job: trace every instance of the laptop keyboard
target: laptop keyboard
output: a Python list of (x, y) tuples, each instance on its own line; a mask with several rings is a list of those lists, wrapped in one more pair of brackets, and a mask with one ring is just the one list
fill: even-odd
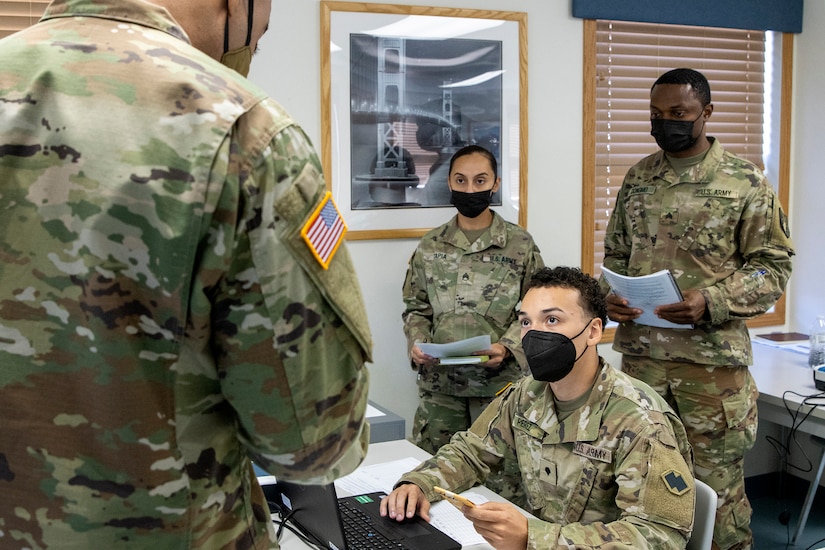
[(350, 550), (375, 550), (390, 549), (396, 550), (406, 548), (401, 542), (388, 539), (374, 527), (372, 518), (356, 507), (347, 502), (339, 500), (339, 504), (347, 545)]

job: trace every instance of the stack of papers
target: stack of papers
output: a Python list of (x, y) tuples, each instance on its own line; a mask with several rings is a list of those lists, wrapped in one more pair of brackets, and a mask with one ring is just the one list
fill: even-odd
[(602, 267), (602, 274), (609, 284), (614, 294), (627, 300), (630, 307), (640, 309), (644, 312), (634, 320), (635, 323), (664, 328), (693, 328), (693, 324), (677, 324), (663, 319), (655, 315), (654, 310), (657, 306), (677, 303), (683, 301), (682, 295), (670, 271), (663, 270), (647, 275), (635, 277), (623, 275)]
[(472, 355), (473, 353), (487, 350), (491, 348), (491, 339), (489, 335), (483, 335), (445, 344), (423, 343), (417, 344), (421, 351), (431, 356), (439, 359), (439, 364), (446, 365), (476, 364), (485, 362), (489, 360), (489, 356), (485, 355)]

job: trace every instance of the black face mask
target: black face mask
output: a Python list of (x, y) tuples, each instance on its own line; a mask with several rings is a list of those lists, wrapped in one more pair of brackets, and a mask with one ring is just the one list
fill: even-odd
[(694, 121), (667, 120), (659, 118), (655, 119), (651, 119), (651, 134), (654, 138), (661, 149), (668, 153), (676, 153), (684, 151), (693, 146), (698, 140), (700, 136), (694, 137), (693, 134), (695, 122), (702, 117), (701, 113)]
[(573, 340), (582, 334), (588, 327), (593, 319), (591, 319), (580, 332), (571, 339), (560, 333), (529, 330), (522, 339), (522, 347), (525, 353), (528, 364), (534, 379), (543, 382), (556, 382), (562, 380), (571, 372), (576, 361), (583, 355), (587, 348), (587, 346), (577, 358)]
[(488, 208), (492, 199), (493, 190), (468, 193), (451, 190), (451, 202), (457, 209), (459, 213), (468, 218), (474, 218), (478, 216)]

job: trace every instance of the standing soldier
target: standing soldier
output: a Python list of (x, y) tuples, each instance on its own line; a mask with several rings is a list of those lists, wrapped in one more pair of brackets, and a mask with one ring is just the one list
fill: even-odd
[(656, 308), (655, 315), (688, 328), (658, 328), (633, 322), (642, 312), (612, 292), (607, 297), (609, 318), (620, 323), (612, 347), (622, 354), (622, 371), (644, 381), (666, 397), (683, 420), (694, 451), (696, 477), (715, 489), (719, 498), (714, 535), (716, 549), (749, 549), (753, 544), (750, 526), (751, 507), (745, 493), (743, 463), (744, 453), (754, 445), (757, 428), (757, 389), (747, 366), (752, 362), (751, 345), (745, 321), (768, 311), (782, 294), (791, 272), (792, 247), (786, 217), (770, 183), (755, 165), (726, 151), (717, 139), (706, 136), (706, 124), (713, 112), (709, 85), (702, 73), (689, 69), (676, 69), (663, 74), (652, 87), (650, 97), (651, 133), (662, 150), (642, 160), (627, 172), (606, 232), (604, 266), (623, 275), (638, 276), (669, 268), (685, 298), (680, 302)]
[[(506, 221), (490, 209), (491, 197), (500, 187), (496, 158), (487, 150), (472, 144), (457, 151), (450, 161), (449, 182), (453, 203), (459, 211), (453, 219), (425, 234), (411, 258), (403, 288), (405, 311), (402, 316), (412, 364), (418, 371), (419, 406), (415, 414), (413, 429), (413, 442), (432, 454), (455, 433), (466, 429), (500, 390), (523, 376), (525, 371), (516, 357), (522, 357), (516, 309), (531, 274), (543, 265), (539, 250), (529, 233), (516, 225)], [(422, 352), (419, 343), (445, 343), (483, 335), (491, 336), (491, 349), (476, 350), (477, 354), (490, 357), (485, 363), (453, 366), (439, 365), (437, 359)], [(490, 481), (490, 487), (506, 497), (511, 496), (514, 489), (502, 479)]]
[(157, 549), (278, 548), (269, 512), (253, 472), (252, 460), (279, 478), (324, 483), (353, 470), (365, 456), (369, 433), (364, 420), (370, 340), (358, 284), (337, 223), (339, 215), (326, 193), (317, 158), (304, 133), (281, 107), (244, 77), (257, 42), (268, 26), (270, 0), (53, 0), (39, 23), (0, 42), (0, 483), (0, 547), (5, 548), (150, 548)]

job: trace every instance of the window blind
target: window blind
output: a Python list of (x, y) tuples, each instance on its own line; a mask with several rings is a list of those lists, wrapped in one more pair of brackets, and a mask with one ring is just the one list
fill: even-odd
[(5, 37), (34, 24), (39, 20), (49, 3), (49, 0), (0, 0), (0, 39)]
[(725, 148), (763, 167), (763, 131), (765, 112), (765, 33), (760, 31), (613, 21), (596, 21), (595, 187), (594, 202), (595, 212), (594, 261), (592, 274), (600, 275), (604, 252), (603, 245), (605, 230), (624, 176), (629, 168), (644, 157), (659, 149), (650, 134), (649, 109), (650, 87), (661, 74), (673, 68), (686, 67), (703, 72), (710, 84), (714, 111), (708, 122), (707, 135), (717, 137)]

